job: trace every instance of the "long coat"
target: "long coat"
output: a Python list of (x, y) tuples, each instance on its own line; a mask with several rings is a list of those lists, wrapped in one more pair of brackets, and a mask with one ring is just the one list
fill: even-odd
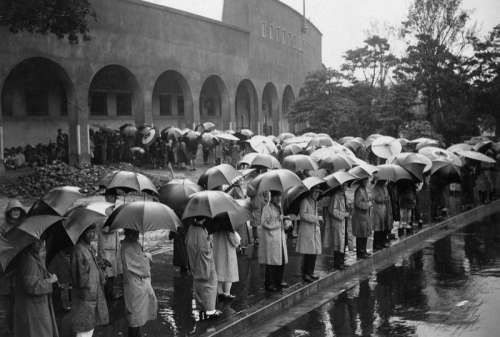
[(223, 231), (221, 232), (217, 232), (213, 234), (214, 257), (218, 282), (235, 282), (239, 281), (238, 268), (238, 263), (236, 249), (239, 245), (241, 240), (238, 234), (233, 232), (227, 232)]
[(14, 308), (14, 336), (19, 337), (58, 337), (58, 331), (51, 296), (53, 287), (52, 283), (48, 282), (49, 274), (45, 267), (45, 264), (37, 254), (30, 251), (25, 251), (19, 257), (16, 276)]
[(352, 231), (354, 236), (358, 238), (366, 238), (370, 236), (372, 231), (372, 227), (371, 218), (369, 214), (370, 206), (368, 194), (366, 188), (360, 186), (355, 190), (352, 220)]
[(350, 215), (348, 211), (345, 193), (342, 191), (338, 191), (328, 199), (329, 201), (326, 213), (325, 222), (325, 229), (323, 246), (326, 248), (331, 248), (335, 251), (340, 252), (344, 252), (345, 248), (346, 227), (346, 223)]
[(261, 224), (263, 207), (266, 205), (265, 198), (263, 193), (258, 193), (253, 197), (251, 197), (250, 202), (251, 222), (251, 226), (254, 227), (259, 227)]
[(213, 252), (213, 245), (212, 238), (204, 227), (196, 225), (190, 225), (186, 235), (186, 245), (189, 262), (193, 278), (194, 295), (198, 304), (200, 304), (203, 310), (208, 311), (215, 310), (217, 294), (217, 283), (218, 281)]
[(301, 201), (299, 214), (300, 220), (298, 231), (298, 235), (296, 247), (296, 252), (303, 254), (312, 254), (317, 255), (321, 254), (321, 234), (318, 215), (317, 203), (311, 196)]
[(130, 327), (141, 327), (148, 321), (156, 319), (157, 313), (157, 300), (153, 289), (151, 283), (150, 264), (149, 260), (144, 253), (139, 243), (123, 240), (121, 243), (121, 256), (123, 268), (123, 280), (124, 298), (127, 320)]
[(98, 253), (101, 258), (105, 259), (110, 262), (111, 266), (106, 268), (106, 277), (115, 277), (122, 274), (122, 267), (121, 260), (119, 256), (120, 252), (120, 244), (119, 231), (114, 231), (106, 232), (98, 231)]
[(76, 332), (84, 332), (92, 330), (97, 326), (104, 325), (109, 322), (109, 317), (107, 304), (103, 290), (105, 279), (103, 274), (96, 261), (93, 251), (89, 244), (79, 242), (74, 246), (71, 262), (72, 286), (72, 310), (71, 317), (73, 330)]
[(261, 226), (259, 228), (259, 238), (260, 238), (258, 250), (258, 259), (260, 264), (271, 265), (276, 265), (280, 266), (284, 264), (288, 263), (286, 236), (282, 219), (281, 218), (281, 212), (279, 208), (271, 203), (267, 203), (262, 210)]
[(386, 186), (377, 184), (372, 188), (372, 195), (373, 203), (372, 214), (374, 231), (386, 231), (390, 229), (389, 224), (389, 215), (390, 197)]

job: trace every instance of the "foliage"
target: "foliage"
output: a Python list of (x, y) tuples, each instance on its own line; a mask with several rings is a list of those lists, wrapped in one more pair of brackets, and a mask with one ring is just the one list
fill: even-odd
[(31, 33), (48, 34), (53, 34), (62, 39), (66, 37), (70, 43), (78, 43), (80, 39), (87, 40), (90, 38), (89, 33), (88, 22), (89, 18), (96, 18), (96, 14), (91, 7), (89, 0), (2, 0), (0, 3), (0, 26), (6, 26), (12, 33), (16, 33), (24, 31)]

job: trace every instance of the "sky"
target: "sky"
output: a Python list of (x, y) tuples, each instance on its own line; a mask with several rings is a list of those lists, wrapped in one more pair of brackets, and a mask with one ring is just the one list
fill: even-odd
[[(342, 56), (347, 50), (362, 46), (363, 40), (367, 37), (368, 31), (375, 32), (385, 37), (390, 27), (397, 27), (406, 16), (411, 0), (306, 0), (306, 15), (320, 30), (323, 34), (323, 62), (326, 66), (336, 68), (342, 64)], [(500, 23), (500, 0), (463, 0), (463, 7), (472, 11), (472, 22), (476, 22), (479, 33), (483, 36), (495, 26)], [(145, 0), (183, 10), (221, 21), (222, 14), (223, 0)], [(390, 39), (394, 47), (393, 53), (400, 55), (404, 49), (404, 44), (396, 39)], [(281, 1), (302, 12), (302, 0), (283, 0)]]

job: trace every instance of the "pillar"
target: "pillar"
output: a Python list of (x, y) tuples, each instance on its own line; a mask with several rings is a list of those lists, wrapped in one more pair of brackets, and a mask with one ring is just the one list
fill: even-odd
[(69, 156), (70, 165), (81, 165), (90, 163), (90, 150), (89, 127), (89, 114), (88, 94), (84, 86), (77, 88), (75, 92), (68, 92), (68, 120)]

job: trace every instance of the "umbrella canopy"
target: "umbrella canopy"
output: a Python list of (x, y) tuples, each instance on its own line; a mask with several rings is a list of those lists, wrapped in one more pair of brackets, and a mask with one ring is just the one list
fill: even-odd
[(201, 129), (202, 127), (203, 132), (209, 132), (213, 130), (215, 130), (216, 126), (213, 122), (207, 121), (209, 122), (205, 122), (201, 124), (200, 125)]
[(423, 138), (418, 138), (410, 142), (416, 144), (416, 150), (419, 150), (428, 146), (436, 147), (440, 145), (440, 141), (433, 139), (422, 137)]
[(298, 184), (302, 184), (301, 180), (296, 174), (289, 170), (283, 169), (278, 169), (276, 170), (272, 170), (262, 174), (260, 178), (260, 182), (258, 187), (257, 192), (272, 191), (278, 191), (283, 192), (292, 187)]
[(374, 166), (367, 164), (363, 165), (361, 165), (353, 168), (347, 172), (358, 179), (363, 179), (371, 177), (371, 176), (377, 172), (377, 168)]
[(27, 216), (48, 214), (53, 215), (64, 215), (73, 204), (79, 199), (83, 198), (85, 195), (81, 192), (81, 188), (73, 186), (64, 186), (60, 187), (57, 187), (51, 190), (35, 203), (30, 209)]
[(451, 152), (437, 147), (428, 146), (419, 150), (419, 153), (424, 155), (433, 161), (437, 160), (440, 161), (448, 161), (452, 163), (457, 166), (462, 166), (463, 164), (461, 160), (458, 156)]
[(190, 142), (190, 143), (195, 142), (197, 142), (200, 138), (201, 134), (199, 132), (191, 130), (185, 130), (187, 131), (183, 134), (183, 138)]
[(377, 156), (384, 159), (392, 158), (401, 153), (402, 149), (401, 143), (396, 139), (392, 137), (386, 136), (382, 136), (375, 139), (371, 145), (372, 152)]
[(234, 134), (241, 140), (247, 140), (253, 137), (254, 136), (254, 132), (248, 129), (243, 129), (239, 131)]
[(309, 132), (305, 133), (301, 136), (313, 138), (317, 136), (318, 136), (318, 134), (314, 132)]
[(182, 217), (183, 220), (188, 218), (199, 217), (213, 218), (224, 213), (232, 213), (236, 214), (239, 212), (243, 212), (244, 210), (231, 196), (221, 191), (202, 191), (192, 194), (187, 204)]
[(354, 138), (350, 140), (349, 140), (342, 144), (345, 146), (345, 147), (354, 152), (356, 152), (361, 149), (365, 146), (363, 141), (355, 138)]
[(107, 190), (119, 189), (130, 192), (130, 191), (145, 192), (156, 195), (159, 193), (156, 188), (149, 178), (142, 174), (136, 172), (126, 171), (117, 171), (113, 176), (110, 181), (106, 188)]
[(265, 167), (269, 169), (277, 169), (281, 168), (281, 165), (277, 159), (271, 155), (267, 154), (253, 153), (249, 153), (240, 160), (239, 164), (246, 164), (252, 167)]
[(202, 191), (202, 187), (188, 179), (173, 179), (159, 189), (159, 196), (160, 202), (170, 207), (175, 211), (178, 216), (181, 216), (189, 199), (192, 194)]
[(381, 165), (377, 166), (378, 171), (373, 175), (379, 180), (383, 180), (387, 181), (396, 182), (402, 180), (413, 180), (412, 175), (406, 170), (399, 165), (391, 164)]
[(496, 160), (479, 152), (471, 151), (461, 151), (457, 154), (468, 159), (486, 163), (495, 164)]
[(125, 124), (120, 127), (120, 132), (122, 136), (131, 138), (136, 136), (138, 130), (137, 127), (131, 124)]
[(283, 168), (288, 169), (296, 173), (303, 171), (316, 171), (318, 168), (318, 166), (314, 160), (310, 156), (298, 154), (299, 155), (291, 155), (284, 158), (283, 163)]
[(218, 130), (214, 130), (210, 133), (213, 135), (219, 140), (228, 141), (239, 141), (240, 139), (232, 134)]
[(312, 152), (310, 156), (311, 156), (311, 158), (318, 162), (322, 159), (323, 159), (336, 155), (341, 155), (345, 158), (349, 160), (351, 158), (356, 158), (355, 154), (344, 146), (340, 145), (336, 145), (336, 146), (327, 147), (318, 149)]
[(285, 141), (287, 139), (293, 138), (296, 136), (293, 133), (285, 132), (283, 133), (282, 133), (278, 136), (278, 140), (281, 142)]
[(322, 135), (317, 135), (311, 139), (308, 145), (308, 147), (313, 147), (317, 148), (322, 147), (328, 147), (336, 145), (339, 145), (329, 136), (324, 134)]
[(198, 180), (198, 184), (205, 189), (211, 190), (215, 188), (219, 187), (223, 185), (230, 185), (236, 178), (240, 177), (240, 173), (232, 166), (228, 164), (221, 164), (210, 168), (203, 173)]
[(109, 226), (111, 230), (121, 228), (132, 229), (142, 233), (159, 230), (175, 230), (182, 225), (178, 217), (172, 209), (162, 203), (150, 201), (136, 201), (124, 204), (114, 210), (107, 220), (104, 226)]
[(297, 144), (287, 144), (283, 149), (283, 155), (286, 156), (292, 155), (299, 154), (303, 151), (303, 147), (302, 147)]
[(158, 137), (159, 136), (159, 132), (154, 128), (152, 127), (148, 127), (150, 128), (146, 128), (143, 132), (143, 135), (141, 141), (142, 144), (146, 146), (149, 146), (153, 144)]
[(288, 138), (283, 141), (283, 143), (286, 147), (286, 145), (295, 144), (299, 146), (303, 149), (305, 149), (308, 145), (312, 138), (310, 137), (301, 136), (297, 137), (294, 137)]
[(300, 184), (290, 188), (283, 193), (282, 204), (283, 212), (285, 215), (292, 214), (298, 215), (300, 210), (300, 201), (308, 195), (309, 191), (307, 187), (302, 184)]
[(250, 145), (252, 149), (258, 153), (265, 154), (270, 154), (277, 153), (278, 151), (276, 146), (274, 142), (270, 139), (264, 136), (257, 135), (257, 136), (252, 137), (251, 139), (247, 141)]
[(492, 141), (488, 139), (489, 140), (484, 140), (478, 143), (474, 144), (473, 149), (474, 150), (480, 152), (485, 152), (490, 148), (492, 147), (493, 143)]
[(327, 184), (331, 189), (336, 188), (346, 183), (356, 180), (357, 178), (351, 174), (347, 172), (343, 171), (339, 171), (325, 177), (324, 180), (325, 180)]
[(340, 154), (332, 154), (332, 155), (321, 158), (318, 163), (319, 164), (319, 168), (321, 168), (334, 172), (341, 170), (348, 170), (352, 168), (352, 160), (348, 159), (347, 158), (347, 157)]
[(36, 215), (34, 216), (30, 216), (23, 221), (17, 228), (18, 229), (32, 236), (37, 239), (40, 239), (44, 232), (53, 225), (60, 221), (64, 219), (64, 218), (60, 216), (48, 215)]
[(279, 143), (279, 139), (276, 136), (272, 135), (268, 135), (267, 138), (271, 140), (273, 143), (277, 144)]
[(454, 182), (461, 182), (461, 177), (460, 168), (448, 161), (434, 161), (432, 167), (431, 171), (431, 175), (436, 178), (441, 182), (451, 183)]
[(166, 141), (172, 140), (173, 141), (177, 141), (183, 134), (182, 130), (176, 127), (173, 127), (171, 126), (166, 128), (161, 131), (161, 137)]
[(365, 146), (367, 147), (371, 146), (374, 141), (378, 138), (383, 137), (381, 134), (371, 134), (366, 138), (364, 142), (365, 142)]
[(209, 147), (218, 144), (218, 139), (211, 133), (203, 133), (201, 136), (201, 142), (204, 146), (208, 146)]
[(139, 155), (143, 155), (147, 152), (146, 151), (144, 148), (140, 147), (132, 147), (131, 146), (130, 151), (133, 154)]
[(325, 187), (326, 183), (327, 182), (323, 179), (318, 177), (307, 177), (309, 178), (305, 178), (302, 182), (305, 187), (310, 191), (312, 189), (317, 187), (320, 188)]
[(66, 214), (66, 218), (63, 222), (63, 227), (73, 244), (76, 244), (82, 233), (89, 227), (93, 225), (100, 226), (106, 220), (106, 216), (110, 214), (114, 205), (107, 202), (98, 202), (94, 203), (91, 203), (87, 205), (79, 206), (71, 210)]
[(455, 144), (449, 147), (447, 150), (456, 154), (461, 151), (470, 151), (473, 149), (472, 145), (471, 145), (464, 143), (458, 143), (460, 144)]
[(0, 236), (0, 264), (2, 272), (6, 272), (10, 262), (21, 252), (27, 247), (34, 242), (35, 242), (36, 238), (24, 232), (14, 228), (6, 233), (4, 236)]

